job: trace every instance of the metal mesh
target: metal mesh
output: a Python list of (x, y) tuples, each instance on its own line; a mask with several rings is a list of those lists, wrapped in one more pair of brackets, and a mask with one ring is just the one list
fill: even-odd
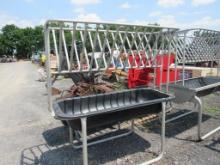
[(220, 32), (218, 31), (209, 30), (203, 29), (191, 29), (183, 31), (178, 31), (175, 38), (172, 43), (173, 47), (177, 47), (177, 59), (178, 63), (192, 63), (208, 61), (212, 61), (220, 59), (220, 53), (219, 55), (220, 49)]

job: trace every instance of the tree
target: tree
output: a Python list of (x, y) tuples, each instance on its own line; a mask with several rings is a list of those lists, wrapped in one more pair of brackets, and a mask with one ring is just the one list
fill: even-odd
[(41, 26), (37, 26), (34, 28), (29, 27), (25, 28), (19, 28), (14, 25), (7, 25), (2, 28), (0, 36), (0, 55), (5, 55), (3, 54), (10, 55), (15, 55), (19, 58), (29, 58), (34, 51), (44, 50), (43, 49), (43, 42), (44, 44), (43, 37), (43, 27)]

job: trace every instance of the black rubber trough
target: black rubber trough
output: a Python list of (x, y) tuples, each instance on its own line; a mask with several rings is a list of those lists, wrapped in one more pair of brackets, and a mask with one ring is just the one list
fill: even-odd
[(206, 96), (210, 94), (220, 90), (220, 78), (218, 77), (197, 77), (199, 78), (194, 78), (188, 79), (184, 81), (184, 85), (183, 87), (183, 82), (181, 81), (176, 82), (176, 84), (170, 84), (170, 91), (172, 91), (173, 92), (175, 96), (175, 100), (174, 101), (179, 103), (184, 102), (186, 102), (192, 100), (194, 97), (195, 96), (201, 97)]
[(171, 101), (174, 97), (156, 90), (145, 88), (138, 88), (136, 89), (132, 89), (120, 91), (109, 93), (92, 95), (80, 97), (76, 97), (60, 100), (54, 103), (53, 106), (55, 114), (55, 118), (62, 120), (66, 120), (73, 129), (77, 130), (81, 130), (80, 118), (87, 117), (88, 128), (92, 128), (101, 127), (107, 125), (109, 125), (139, 117), (142, 117), (152, 113), (159, 113), (162, 109), (162, 102)]

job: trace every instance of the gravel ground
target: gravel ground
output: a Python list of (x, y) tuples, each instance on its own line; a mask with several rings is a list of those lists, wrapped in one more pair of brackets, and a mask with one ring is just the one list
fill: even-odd
[[(72, 164), (76, 165), (81, 164), (81, 150), (74, 150), (68, 143), (68, 130), (58, 121), (53, 119), (47, 109), (47, 105), (45, 84), (35, 80), (38, 78), (37, 71), (37, 67), (29, 62), (16, 62), (18, 63), (0, 64), (0, 75), (1, 79), (0, 84), (1, 89), (0, 104), (1, 115), (0, 126), (0, 164), (4, 165), (25, 164), (61, 165), (62, 164), (68, 165)], [(162, 160), (155, 164), (160, 165), (176, 165), (180, 164), (193, 165), (206, 165), (208, 164), (215, 165), (220, 165), (220, 132), (202, 142), (194, 142), (196, 135), (196, 125), (197, 117), (195, 113), (191, 115), (171, 123), (167, 124), (166, 141), (166, 152)], [(136, 126), (141, 130), (126, 137), (94, 146), (89, 148), (89, 156), (90, 164), (101, 164), (110, 165), (121, 164), (126, 165), (131, 164), (131, 165), (139, 163), (146, 159), (152, 158), (159, 149), (159, 130), (160, 126), (158, 120), (155, 120), (150, 123), (146, 123)], [(204, 98), (206, 113), (203, 119), (203, 132), (207, 131), (211, 128), (215, 128), (220, 122), (220, 111), (218, 112), (220, 105), (220, 101), (219, 92)], [(179, 108), (186, 110), (190, 108), (189, 105), (180, 105)], [(173, 115), (180, 112), (174, 110)]]

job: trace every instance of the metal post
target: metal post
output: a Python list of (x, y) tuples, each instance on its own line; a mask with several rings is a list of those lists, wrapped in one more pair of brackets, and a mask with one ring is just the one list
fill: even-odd
[(218, 60), (217, 71), (217, 76), (219, 76), (220, 63), (220, 60)]
[(166, 83), (166, 91), (168, 94), (169, 90), (170, 76), (170, 65), (171, 51), (171, 36), (169, 33), (168, 38), (168, 64), (167, 68)]
[(177, 76), (180, 77), (176, 74), (178, 73), (177, 70), (177, 57), (178, 59), (177, 53), (178, 53), (176, 49), (175, 54), (175, 77), (174, 82), (176, 85), (177, 77)]
[(186, 33), (184, 33), (184, 46), (183, 55), (183, 59), (182, 63), (183, 61), (182, 66), (183, 64), (182, 69), (182, 75), (183, 73), (182, 78), (182, 83), (184, 87), (185, 85), (185, 63), (186, 59), (185, 61), (186, 49)]
[(220, 130), (220, 126), (216, 128), (202, 136), (201, 133), (202, 117), (203, 113), (202, 109), (203, 110), (202, 102), (200, 98), (196, 97), (195, 96), (196, 103), (197, 101), (198, 109), (198, 141), (199, 141), (203, 140), (207, 138), (213, 134)]
[(132, 119), (131, 122), (131, 130), (133, 133), (134, 129), (134, 119)]
[(202, 119), (202, 115), (203, 111), (202, 113), (203, 108), (201, 99), (199, 97), (195, 96), (195, 98), (194, 98), (197, 104), (198, 112), (198, 135), (197, 133), (198, 137), (198, 141), (201, 140), (201, 129)]
[(162, 102), (162, 118), (161, 133), (161, 150), (159, 155), (157, 155), (159, 156), (151, 160), (145, 162), (139, 165), (148, 165), (158, 161), (163, 157), (164, 152), (165, 136), (165, 125), (166, 109), (166, 102)]
[(164, 101), (162, 104), (162, 120), (161, 135), (161, 155), (162, 153), (161, 158), (163, 155), (164, 150), (165, 138), (165, 127), (166, 113), (166, 104)]
[(160, 86), (159, 89), (162, 90), (163, 75), (163, 71), (164, 59), (164, 41), (165, 43), (164, 39), (164, 35), (161, 37), (163, 37), (162, 40), (162, 50), (163, 54), (162, 52), (160, 60), (161, 60), (160, 69), (160, 84), (159, 82)]
[(87, 118), (81, 118), (82, 135), (83, 143), (83, 152), (82, 150), (83, 154), (83, 165), (88, 165), (88, 158), (87, 143)]
[(47, 84), (48, 98), (48, 102), (49, 108), (48, 106), (49, 111), (53, 114), (51, 115), (54, 116), (54, 113), (52, 109), (52, 88), (51, 75), (50, 64), (51, 66), (50, 61), (50, 32), (47, 26), (48, 26), (46, 23), (44, 29), (45, 33), (44, 37), (45, 39), (45, 51), (47, 58), (46, 64), (47, 74)]
[(73, 132), (71, 127), (69, 125), (69, 139), (71, 144), (73, 144)]

